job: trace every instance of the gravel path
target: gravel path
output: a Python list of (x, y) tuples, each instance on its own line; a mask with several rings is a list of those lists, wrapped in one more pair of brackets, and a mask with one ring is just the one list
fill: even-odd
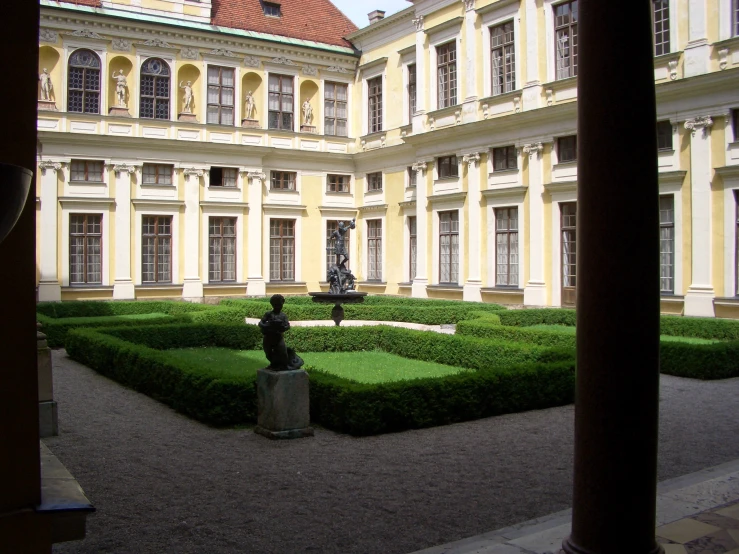
[[(53, 355), (55, 396), (59, 406), (61, 436), (44, 440), (77, 479), (99, 512), (88, 518), (88, 533), (85, 541), (56, 545), (53, 552), (162, 554), (167, 553), (321, 553), (404, 553), (482, 533), (570, 507), (572, 495), (573, 406), (503, 416), (454, 425), (365, 438), (354, 438), (318, 428), (314, 439), (270, 442), (247, 429), (216, 430), (181, 416), (162, 404), (110, 381), (56, 351)], [(708, 382), (662, 376), (659, 477), (660, 481), (739, 458), (739, 379)]]

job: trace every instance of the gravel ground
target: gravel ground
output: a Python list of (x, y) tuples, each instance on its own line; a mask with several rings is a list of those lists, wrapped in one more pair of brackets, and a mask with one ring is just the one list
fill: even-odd
[[(354, 438), (318, 428), (314, 438), (289, 441), (269, 441), (246, 429), (216, 430), (191, 420), (147, 397), (119, 385), (66, 357), (62, 350), (53, 353), (55, 397), (59, 405), (61, 436), (44, 440), (77, 479), (98, 511), (88, 518), (88, 532), (85, 541), (56, 545), (53, 552), (109, 553), (276, 553), (404, 553), (490, 531), (567, 508), (572, 499), (573, 406), (496, 417), (460, 424), (365, 438)], [(739, 379), (708, 382), (662, 376), (659, 477), (660, 481), (739, 458)]]

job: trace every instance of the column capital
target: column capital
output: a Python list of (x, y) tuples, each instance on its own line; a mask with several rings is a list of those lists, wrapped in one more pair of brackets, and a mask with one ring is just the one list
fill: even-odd
[(523, 146), (523, 152), (531, 158), (538, 155), (540, 156), (543, 151), (544, 147), (542, 141), (537, 143), (528, 143)]
[(425, 172), (427, 168), (427, 162), (425, 161), (421, 161), (412, 164), (412, 170), (413, 170), (417, 172)]
[(703, 130), (703, 136), (705, 137), (713, 125), (713, 119), (709, 116), (699, 116), (701, 117), (692, 118), (685, 121), (684, 125), (685, 129), (691, 131), (692, 136), (695, 136), (698, 130)]
[(113, 164), (112, 168), (116, 175), (120, 175), (122, 173), (126, 173), (130, 175), (138, 170), (140, 166), (137, 166), (124, 163), (119, 163), (121, 164), (115, 163), (117, 164)]
[(462, 159), (463, 163), (467, 163), (469, 168), (473, 168), (477, 164), (480, 162), (481, 157), (479, 152), (475, 152), (473, 153), (469, 153), (464, 155)]
[(247, 176), (249, 179), (262, 181), (262, 182), (266, 181), (267, 176), (264, 172), (258, 171), (247, 171)]
[(474, 8), (475, 0), (462, 0), (464, 7), (467, 12), (474, 10)]
[(183, 173), (185, 176), (186, 180), (190, 180), (190, 176), (195, 176), (199, 178), (204, 176), (205, 174), (205, 170), (201, 169), (191, 168), (185, 168), (183, 169)]
[(47, 169), (52, 169), (56, 173), (60, 171), (63, 166), (63, 162), (57, 162), (46, 160), (44, 160), (39, 162), (38, 166), (42, 173), (42, 175), (45, 175)]
[(420, 15), (412, 20), (415, 26), (417, 31), (419, 31), (419, 32), (424, 30), (424, 16)]

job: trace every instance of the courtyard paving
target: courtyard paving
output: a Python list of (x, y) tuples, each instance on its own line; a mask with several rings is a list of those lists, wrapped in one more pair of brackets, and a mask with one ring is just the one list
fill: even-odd
[[(60, 436), (43, 440), (74, 475), (98, 511), (88, 518), (88, 535), (85, 541), (56, 545), (53, 552), (108, 553), (170, 553), (406, 553), (476, 536), (540, 517), (551, 526), (551, 515), (569, 508), (571, 503), (574, 406), (507, 415), (447, 426), (356, 439), (319, 428), (314, 438), (273, 442), (254, 434), (251, 429), (213, 429), (184, 417), (152, 399), (124, 387), (67, 358), (63, 350), (53, 352), (55, 397), (59, 404)], [(739, 459), (739, 379), (709, 382), (662, 376), (658, 480), (664, 481)]]

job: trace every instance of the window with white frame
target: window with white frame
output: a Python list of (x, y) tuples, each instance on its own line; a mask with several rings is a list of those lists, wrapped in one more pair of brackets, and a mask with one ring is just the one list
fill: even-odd
[(279, 190), (296, 191), (296, 183), (297, 173), (288, 171), (270, 171), (270, 190)]
[(368, 98), (368, 133), (372, 133), (381, 131), (383, 127), (382, 84), (382, 76), (367, 80)]
[(327, 174), (327, 192), (350, 193), (350, 175)]
[(142, 168), (143, 184), (146, 185), (172, 185), (173, 166), (166, 164), (155, 164), (145, 163)]
[(496, 233), (496, 286), (518, 286), (519, 282), (518, 207), (507, 207), (495, 209)]
[(141, 68), (140, 95), (140, 118), (165, 119), (170, 119), (170, 81), (171, 77), (169, 65), (164, 60), (157, 58), (150, 58), (144, 62)]
[(348, 84), (326, 82), (324, 86), (324, 135), (348, 137), (348, 127), (347, 123), (348, 115)]
[(209, 282), (224, 282), (236, 280), (236, 217), (209, 217)]
[(382, 277), (382, 219), (367, 220), (367, 241), (368, 263), (368, 269), (367, 280), (381, 281)]
[(457, 104), (457, 77), (456, 54), (456, 41), (452, 41), (436, 47), (437, 55), (438, 99), (438, 108), (443, 108), (453, 106)]
[(213, 66), (208, 66), (207, 79), (208, 77), (208, 88), (207, 123), (213, 124), (234, 125), (234, 69), (225, 67)]
[(68, 68), (68, 99), (67, 110), (70, 112), (96, 114), (100, 114), (101, 66), (100, 58), (92, 51), (84, 49), (74, 51), (69, 59)]
[(103, 176), (104, 164), (102, 161), (90, 160), (72, 160), (70, 166), (70, 180), (74, 182), (90, 182), (99, 183), (103, 182)]
[[(734, 141), (739, 141), (739, 109), (732, 109), (732, 115), (733, 137)], [(739, 0), (736, 1), (739, 2)]]
[(515, 146), (511, 145), (497, 148), (493, 148), (493, 167), (494, 171), (510, 170), (517, 169), (517, 152)]
[(154, 216), (142, 216), (142, 283), (172, 283), (172, 216)]
[(657, 122), (657, 134), (658, 150), (672, 150), (673, 147), (672, 123), (668, 120), (667, 120)]
[(492, 95), (498, 95), (515, 90), (516, 81), (515, 70), (514, 25), (513, 20), (490, 28), (492, 75)]
[(459, 279), (459, 214), (458, 210), (439, 212), (439, 280), (440, 284), (457, 284)]
[(659, 56), (670, 52), (670, 15), (669, 4), (670, 0), (653, 0), (653, 13), (654, 33), (655, 55)]
[(416, 277), (417, 271), (417, 221), (416, 216), (409, 216), (408, 219), (409, 241), (409, 280), (411, 281)]
[(295, 281), (295, 219), (270, 219), (270, 281)]
[(415, 113), (417, 104), (417, 82), (416, 63), (408, 64), (407, 68), (408, 74), (408, 83), (407, 87), (408, 105), (409, 110), (408, 117), (408, 121), (412, 123), (413, 114)]
[(411, 166), (410, 165), (407, 169), (408, 177), (408, 186), (411, 187), (416, 187), (417, 185), (417, 171)]
[(102, 284), (102, 214), (70, 214), (69, 227), (69, 245), (70, 285), (97, 284)]
[(674, 195), (665, 195), (659, 197), (660, 223), (660, 289), (662, 294), (674, 294), (675, 267), (675, 231), (674, 208)]
[(293, 118), (294, 110), (294, 78), (291, 76), (269, 74), (268, 123), (270, 129), (294, 130)]
[(366, 174), (367, 188), (367, 192), (377, 191), (381, 191), (383, 187), (382, 180), (382, 172), (375, 172)]
[(238, 172), (236, 168), (216, 167), (210, 167), (210, 179), (209, 186), (214, 187), (236, 187), (237, 183)]
[(578, 43), (577, 38), (578, 8), (578, 0), (572, 0), (554, 6), (555, 44), (555, 56), (556, 80), (577, 76)]

